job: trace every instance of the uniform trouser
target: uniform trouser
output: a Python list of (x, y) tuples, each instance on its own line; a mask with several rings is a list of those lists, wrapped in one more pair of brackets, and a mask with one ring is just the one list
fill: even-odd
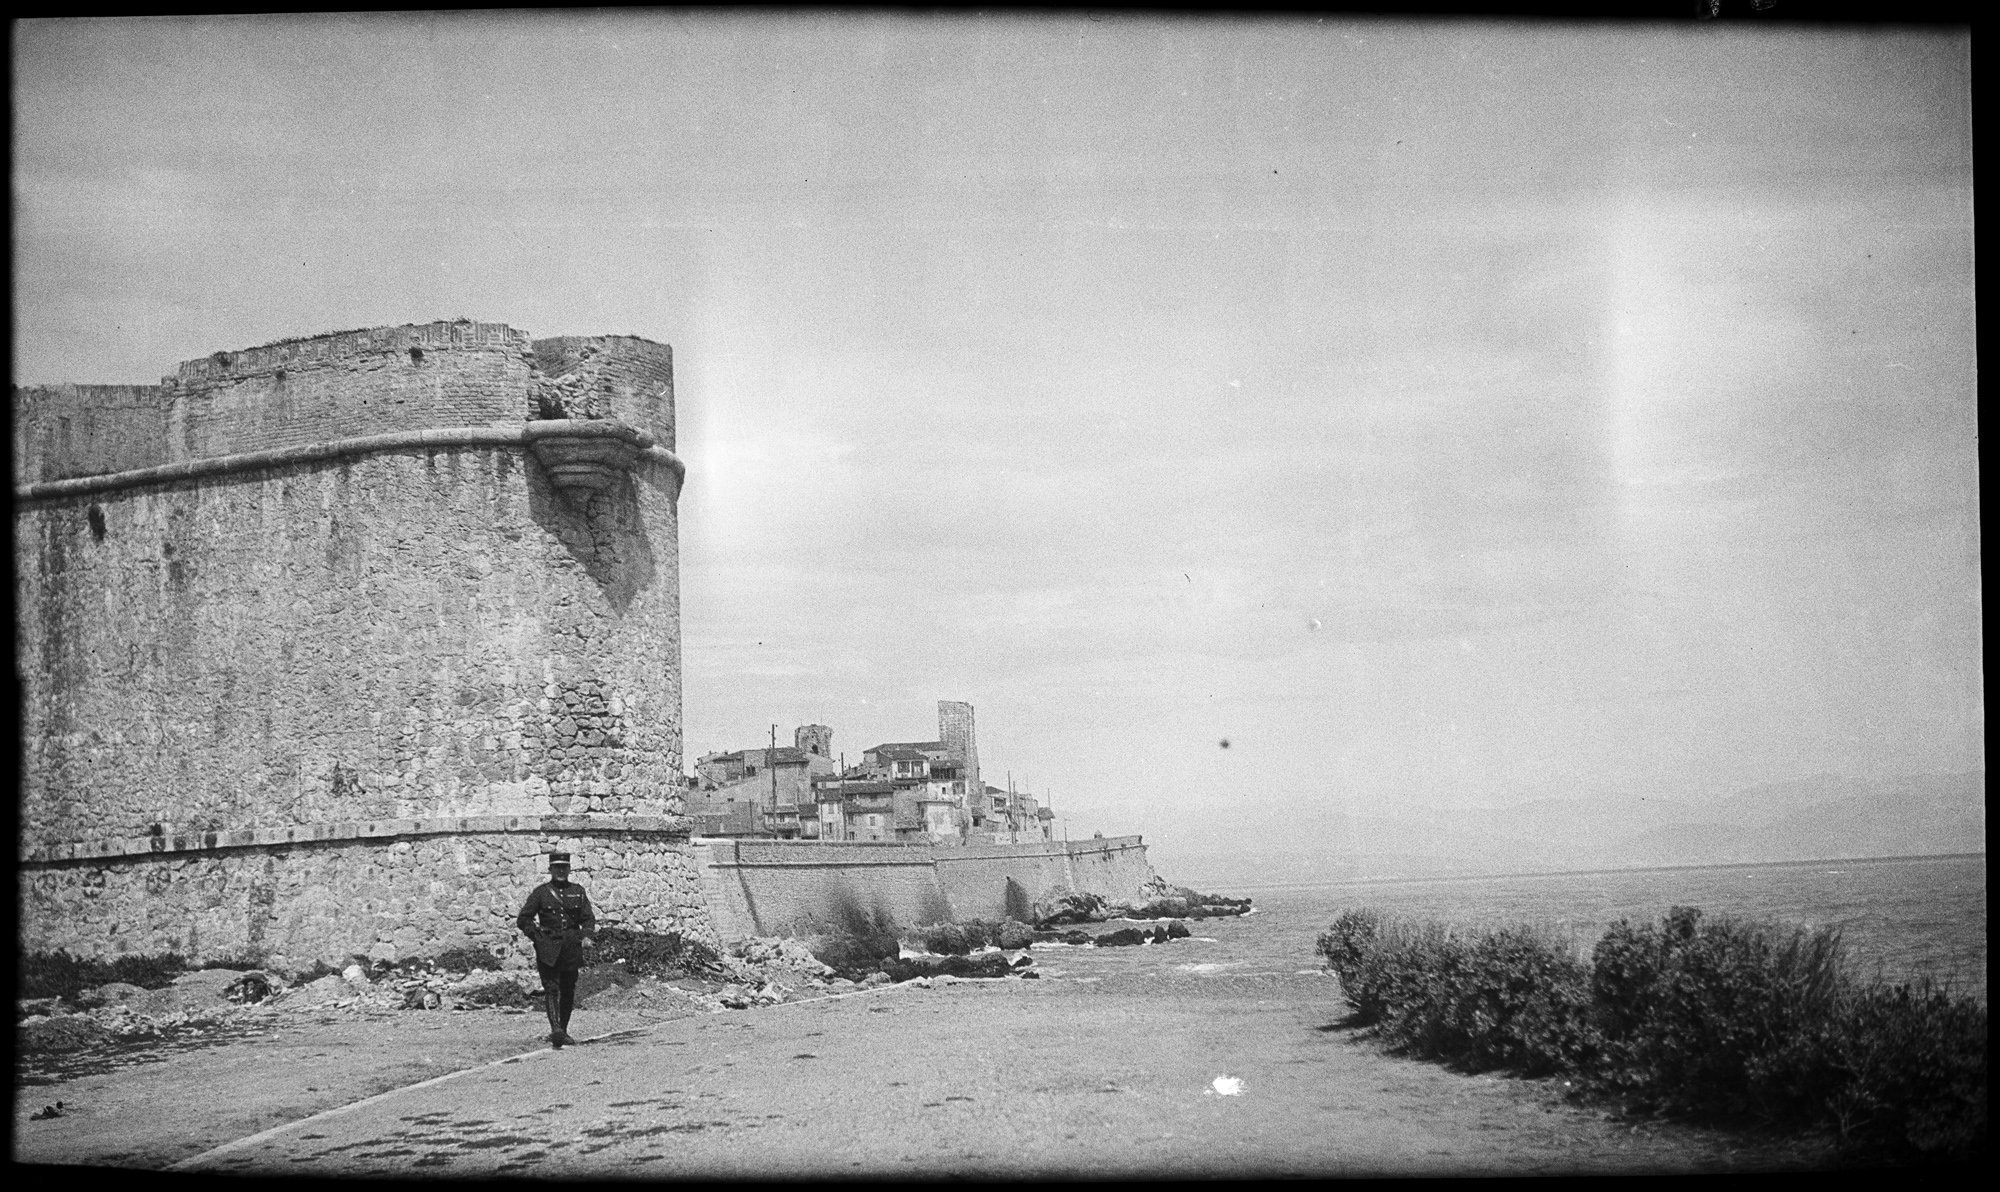
[(572, 1012), (579, 969), (573, 968), (561, 968), (537, 963), (537, 967), (544, 991), (546, 1011), (552, 1031), (565, 1031)]

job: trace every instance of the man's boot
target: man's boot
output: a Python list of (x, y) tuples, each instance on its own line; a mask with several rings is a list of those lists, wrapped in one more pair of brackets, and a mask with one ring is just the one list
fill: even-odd
[(570, 1044), (576, 1042), (568, 1035), (567, 1026), (573, 1007), (574, 991), (573, 987), (563, 989), (560, 995), (560, 1004), (558, 1026), (558, 1032), (561, 1036), (563, 1044)]

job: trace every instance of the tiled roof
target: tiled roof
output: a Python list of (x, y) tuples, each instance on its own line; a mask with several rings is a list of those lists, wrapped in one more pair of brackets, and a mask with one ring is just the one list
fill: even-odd
[[(697, 760), (697, 765), (737, 762), (761, 762), (765, 764), (791, 764), (805, 761), (809, 755), (805, 750), (792, 746), (779, 746), (774, 749), (761, 747), (710, 755)], [(766, 755), (770, 757), (771, 761), (765, 762)]]
[(945, 748), (942, 743), (937, 741), (926, 742), (893, 742), (880, 744), (864, 752), (880, 753), (884, 750), (897, 749), (903, 749), (921, 751), (941, 751)]
[(873, 795), (892, 794), (896, 788), (893, 783), (886, 781), (859, 782), (850, 780), (845, 782), (826, 782), (814, 784), (816, 798), (830, 801), (834, 799), (857, 795)]

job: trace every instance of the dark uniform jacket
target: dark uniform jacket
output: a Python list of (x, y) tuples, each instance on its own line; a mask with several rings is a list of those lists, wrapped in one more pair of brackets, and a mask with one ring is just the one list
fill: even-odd
[(583, 964), (582, 943), (584, 934), (595, 930), (594, 911), (583, 888), (572, 881), (559, 885), (548, 881), (532, 890), (517, 918), (517, 927), (534, 941), (539, 965), (561, 969), (579, 969)]

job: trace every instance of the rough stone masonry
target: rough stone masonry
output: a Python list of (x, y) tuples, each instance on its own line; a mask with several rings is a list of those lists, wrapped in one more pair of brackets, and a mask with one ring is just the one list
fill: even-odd
[(502, 324), (455, 321), (339, 333), (191, 360), (157, 386), (51, 386), (14, 389), (17, 664), (21, 701), (20, 822), (21, 946), (91, 956), (174, 951), (195, 960), (251, 958), (278, 968), (357, 953), (394, 958), (469, 945), (508, 950), (514, 912), (551, 846), (572, 850), (604, 918), (716, 941), (692, 863), (683, 811), (677, 501), (685, 469), (675, 455), (671, 349), (634, 337), (533, 339)]

